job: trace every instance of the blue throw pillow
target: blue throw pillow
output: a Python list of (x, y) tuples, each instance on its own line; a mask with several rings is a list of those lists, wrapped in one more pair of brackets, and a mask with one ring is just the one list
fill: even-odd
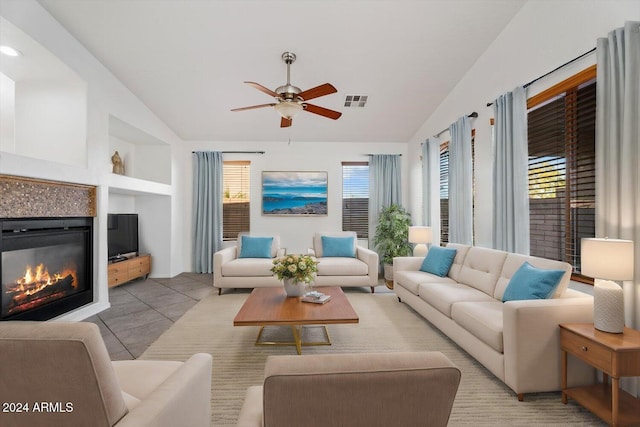
[(244, 236), (241, 236), (241, 250), (238, 258), (271, 258), (271, 250), (273, 239), (273, 237), (258, 237)]
[(420, 269), (422, 271), (442, 277), (447, 276), (458, 250), (451, 248), (446, 248), (438, 246), (432, 246), (428, 251), (427, 255), (424, 260)]
[(546, 299), (551, 297), (561, 280), (566, 271), (562, 270), (556, 270), (540, 269), (533, 266), (526, 261), (515, 273), (512, 277), (503, 295), (502, 302), (519, 300)]
[(353, 236), (349, 237), (339, 237), (321, 236), (322, 244), (322, 257), (348, 257), (355, 258), (355, 241)]

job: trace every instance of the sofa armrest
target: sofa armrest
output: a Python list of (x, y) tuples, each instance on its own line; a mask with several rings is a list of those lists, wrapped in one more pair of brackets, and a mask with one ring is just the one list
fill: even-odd
[[(584, 297), (578, 296), (539, 300), (510, 301), (503, 304), (503, 334), (505, 365), (505, 383), (519, 394), (535, 391), (552, 391), (561, 389), (561, 357), (559, 334), (559, 323), (580, 323), (593, 321), (593, 297), (584, 293)], [(570, 369), (570, 384), (587, 384), (593, 382), (593, 370), (584, 365)]]
[(227, 248), (222, 249), (214, 253), (213, 266), (213, 280), (214, 286), (221, 283), (222, 275), (222, 265), (227, 262), (231, 261), (237, 258), (237, 246), (232, 246)]
[(378, 282), (379, 260), (378, 255), (375, 251), (361, 246), (357, 246), (356, 251), (356, 257), (360, 260), (366, 263), (368, 267), (368, 274), (371, 286), (376, 286)]
[[(114, 427), (133, 427), (146, 426), (169, 427), (181, 425), (198, 427), (206, 427), (210, 426), (211, 410), (211, 378), (212, 358), (210, 354), (200, 353), (194, 355), (188, 360), (117, 423)], [(146, 361), (135, 361), (142, 364)]]

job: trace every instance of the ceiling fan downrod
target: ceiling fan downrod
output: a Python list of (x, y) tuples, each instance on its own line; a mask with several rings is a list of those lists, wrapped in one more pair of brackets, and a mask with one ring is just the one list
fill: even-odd
[(286, 85), (278, 87), (275, 92), (282, 96), (283, 100), (287, 101), (291, 101), (295, 100), (297, 94), (301, 93), (301, 89), (295, 86), (291, 85), (290, 80), (290, 66), (296, 59), (296, 55), (291, 52), (284, 52), (281, 57), (287, 66), (287, 80)]

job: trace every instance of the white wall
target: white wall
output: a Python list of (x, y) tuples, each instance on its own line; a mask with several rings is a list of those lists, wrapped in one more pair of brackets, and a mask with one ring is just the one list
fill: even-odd
[[(475, 150), (475, 243), (480, 246), (490, 247), (492, 243), (492, 156), (491, 127), (488, 120), (492, 117), (492, 109), (485, 106), (498, 96), (532, 80), (595, 47), (597, 38), (606, 36), (608, 32), (623, 25), (626, 20), (640, 20), (640, 1), (590, 1), (570, 0), (560, 1), (541, 0), (528, 2), (471, 68), (454, 89), (427, 120), (411, 140), (408, 148), (410, 163), (410, 208), (416, 220), (422, 216), (420, 143), (432, 135), (447, 127), (460, 116), (476, 111), (480, 116), (472, 122), (476, 130)], [(583, 60), (532, 85), (528, 90), (529, 97), (596, 62), (594, 53)], [(446, 132), (440, 140), (446, 140), (449, 136)]]
[[(194, 142), (186, 144), (181, 154), (185, 166), (183, 176), (188, 178), (180, 187), (184, 189), (185, 205), (184, 238), (184, 265), (186, 269), (193, 268), (191, 257), (192, 245), (192, 212), (191, 205), (192, 197), (193, 151), (205, 150), (226, 151), (265, 151), (265, 155), (253, 154), (224, 154), (224, 160), (251, 160), (251, 232), (256, 234), (267, 233), (276, 233), (280, 235), (282, 245), (289, 253), (306, 252), (311, 245), (313, 233), (317, 231), (342, 231), (342, 161), (368, 161), (368, 154), (402, 154), (402, 175), (403, 201), (408, 200), (408, 175), (406, 174), (408, 163), (405, 143), (337, 143), (317, 142), (309, 143), (293, 142), (245, 143), (241, 145), (220, 143)], [(274, 217), (261, 215), (261, 171), (328, 171), (328, 215), (315, 217)]]
[(15, 151), (15, 85), (14, 81), (0, 72), (0, 151)]
[[(96, 286), (93, 305), (76, 311), (64, 318), (71, 319), (81, 319), (96, 313), (108, 307), (107, 262), (107, 231), (106, 216), (112, 202), (115, 210), (128, 209), (126, 198), (113, 198), (113, 193), (129, 193), (134, 197), (136, 210), (152, 219), (143, 224), (145, 236), (141, 236), (146, 250), (153, 254), (157, 250), (160, 255), (161, 274), (171, 277), (182, 272), (182, 223), (183, 207), (177, 203), (182, 199), (177, 193), (182, 191), (174, 186), (125, 177), (111, 175), (110, 128), (109, 117), (115, 116), (170, 146), (183, 142), (75, 39), (35, 0), (8, 1), (0, 0), (0, 15), (24, 32), (58, 58), (87, 84), (86, 114), (82, 121), (86, 126), (86, 137), (84, 147), (86, 159), (82, 165), (76, 164), (70, 166), (57, 160), (34, 158), (32, 154), (22, 155), (14, 152), (0, 151), (0, 173), (91, 185), (97, 186), (98, 214), (95, 222), (94, 275)], [(164, 172), (173, 177), (182, 175), (180, 162), (173, 162), (173, 170)], [(160, 225), (152, 212), (156, 209), (167, 211), (166, 215), (160, 215)], [(149, 237), (145, 234), (154, 227), (158, 227), (154, 236)]]

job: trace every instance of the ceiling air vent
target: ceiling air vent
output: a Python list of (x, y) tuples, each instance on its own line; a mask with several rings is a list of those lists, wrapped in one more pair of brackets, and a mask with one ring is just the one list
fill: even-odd
[(363, 95), (347, 95), (345, 101), (344, 106), (347, 107), (357, 108), (360, 107), (364, 107), (367, 101), (368, 97), (369, 96)]

